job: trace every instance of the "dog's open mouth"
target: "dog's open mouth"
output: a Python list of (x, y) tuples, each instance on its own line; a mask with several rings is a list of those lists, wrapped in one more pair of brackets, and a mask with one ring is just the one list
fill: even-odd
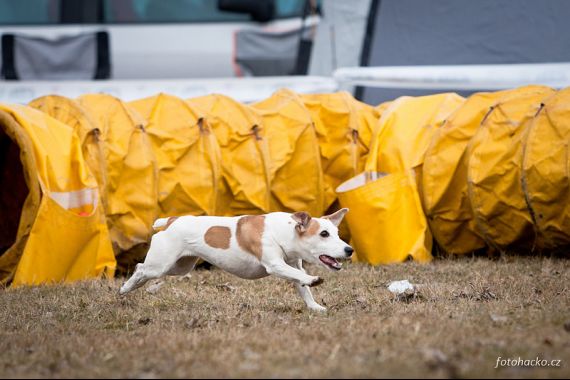
[(319, 258), (328, 268), (338, 271), (342, 268), (342, 264), (335, 259), (327, 255), (320, 255)]

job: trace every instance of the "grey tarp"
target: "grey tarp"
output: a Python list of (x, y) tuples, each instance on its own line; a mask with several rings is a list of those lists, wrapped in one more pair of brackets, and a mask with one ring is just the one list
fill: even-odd
[[(524, 63), (570, 62), (570, 23), (567, 18), (570, 13), (570, 2), (562, 0), (539, 1), (533, 0), (506, 1), (486, 0), (473, 1), (463, 0), (436, 0), (430, 1), (408, 0), (375, 0), (377, 6), (368, 61), (363, 64), (367, 66), (434, 65)], [(415, 96), (439, 92), (426, 90), (365, 88), (363, 99), (367, 103), (376, 104), (405, 95)], [(469, 93), (460, 92), (463, 96)]]

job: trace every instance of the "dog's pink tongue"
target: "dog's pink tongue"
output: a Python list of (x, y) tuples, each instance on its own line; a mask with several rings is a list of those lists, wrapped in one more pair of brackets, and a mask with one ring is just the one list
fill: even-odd
[(341, 264), (335, 259), (327, 255), (322, 255), (319, 257), (321, 261), (328, 265), (332, 267), (337, 268), (341, 267)]

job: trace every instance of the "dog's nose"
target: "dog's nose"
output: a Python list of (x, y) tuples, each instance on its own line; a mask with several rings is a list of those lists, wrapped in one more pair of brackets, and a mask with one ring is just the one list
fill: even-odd
[(347, 245), (344, 249), (345, 252), (347, 257), (351, 257), (354, 251), (354, 249), (352, 247), (348, 246)]

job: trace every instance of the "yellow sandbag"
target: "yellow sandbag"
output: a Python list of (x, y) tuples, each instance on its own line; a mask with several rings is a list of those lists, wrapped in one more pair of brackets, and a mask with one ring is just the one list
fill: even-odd
[(526, 204), (521, 182), (522, 146), (521, 141), (525, 128), (528, 127), (543, 101), (555, 92), (551, 88), (538, 86), (509, 99), (499, 100), (485, 117), (468, 146), (468, 193), (478, 234), (484, 239), (487, 244), (500, 250), (521, 248), (527, 250), (533, 246), (535, 238), (533, 223)]
[(35, 169), (42, 192), (40, 205), (14, 275), (13, 285), (36, 284), (48, 282), (71, 281), (79, 279), (98, 276), (102, 274), (112, 276), (116, 265), (100, 200), (95, 179), (86, 167), (81, 150), (80, 140), (71, 127), (67, 126), (39, 111), (25, 106), (0, 104), (0, 110), (12, 117), (21, 128), (20, 133), (26, 134), (31, 144), (36, 165)]
[(439, 245), (445, 252), (457, 254), (467, 253), (485, 247), (485, 242), (477, 233), (472, 211), (467, 192), (467, 172), (468, 162), (467, 145), (478, 129), (483, 119), (493, 105), (500, 101), (506, 101), (511, 97), (516, 97), (526, 93), (534, 91), (532, 86), (517, 89), (488, 93), (477, 93), (470, 96), (465, 103), (452, 113), (441, 127), (437, 129), (429, 145), (425, 155), (422, 173), (422, 201), (431, 231)]
[(24, 251), (17, 268), (12, 285), (32, 285), (62, 281), (71, 282), (104, 275), (108, 277), (113, 277), (116, 264), (103, 213), (102, 207), (98, 207), (90, 214), (80, 216), (63, 208), (51, 196), (44, 196)]
[(268, 142), (265, 128), (260, 116), (249, 107), (238, 102), (226, 96), (215, 94), (186, 100), (190, 105), (205, 115), (215, 135), (220, 146), (222, 159), (222, 173), (224, 180), (224, 185), (229, 188), (222, 191), (219, 208), (221, 215), (230, 215), (257, 214), (270, 212), (270, 171), (271, 165)]
[(105, 154), (104, 141), (100, 137), (100, 130), (96, 127), (94, 122), (90, 116), (76, 100), (57, 95), (48, 95), (32, 100), (28, 105), (41, 111), (69, 126), (76, 132), (80, 139), (82, 149), (85, 161), (91, 172), (95, 177), (99, 188), (99, 193), (105, 209), (107, 209), (107, 178), (105, 160)]
[(265, 129), (272, 164), (270, 170), (271, 192), (271, 210), (278, 211), (293, 212), (301, 210), (307, 211), (313, 215), (323, 215), (325, 205), (323, 172), (321, 165), (318, 141), (311, 117), (298, 95), (288, 90), (280, 90), (267, 99), (252, 105), (253, 109), (261, 115)]
[(337, 190), (341, 206), (351, 208), (345, 217), (348, 222), (352, 236), (352, 244), (355, 250), (354, 261), (366, 262), (372, 265), (398, 263), (410, 258), (419, 262), (427, 262), (431, 260), (431, 237), (422, 211), (413, 169), (408, 171), (390, 174), (371, 172), (363, 173), (342, 184)]
[(320, 147), (322, 167), (324, 172), (325, 188), (325, 209), (329, 208), (336, 199), (335, 189), (343, 182), (362, 172), (372, 137), (372, 133), (376, 125), (379, 115), (378, 111), (373, 107), (356, 100), (347, 92), (336, 92), (338, 93), (299, 95), (309, 111), (315, 126)]
[(463, 102), (463, 98), (455, 94), (441, 94), (416, 98), (404, 97), (378, 107), (382, 112), (365, 165), (365, 172), (341, 185), (337, 190), (341, 206), (350, 208), (347, 218), (356, 252), (355, 260), (367, 262), (374, 265), (401, 262), (410, 257), (417, 261), (424, 262), (431, 260), (432, 238), (421, 205), (416, 175), (423, 162), (423, 155), (433, 132), (457, 106)]
[(570, 88), (565, 88), (546, 100), (544, 104), (530, 125), (523, 141), (523, 170), (522, 181), (526, 199), (538, 231), (538, 248), (557, 248), (570, 244), (570, 147)]
[(159, 173), (158, 185), (160, 212), (160, 217), (183, 215), (187, 214), (196, 215), (216, 215), (220, 213), (218, 202), (221, 195), (221, 154), (216, 138), (203, 115), (183, 100), (174, 96), (162, 94), (128, 103), (134, 108), (148, 121), (147, 132), (151, 139), (152, 148), (156, 155)]
[(158, 215), (157, 192), (157, 172), (156, 163), (149, 139), (144, 129), (145, 125), (144, 119), (118, 99), (108, 95), (96, 94), (83, 96), (75, 100), (53, 95), (41, 97), (31, 102), (30, 106), (38, 109), (74, 128), (82, 140), (83, 153), (89, 167), (96, 175), (102, 197), (112, 242), (118, 255), (138, 244), (145, 243), (150, 237), (152, 223)]

